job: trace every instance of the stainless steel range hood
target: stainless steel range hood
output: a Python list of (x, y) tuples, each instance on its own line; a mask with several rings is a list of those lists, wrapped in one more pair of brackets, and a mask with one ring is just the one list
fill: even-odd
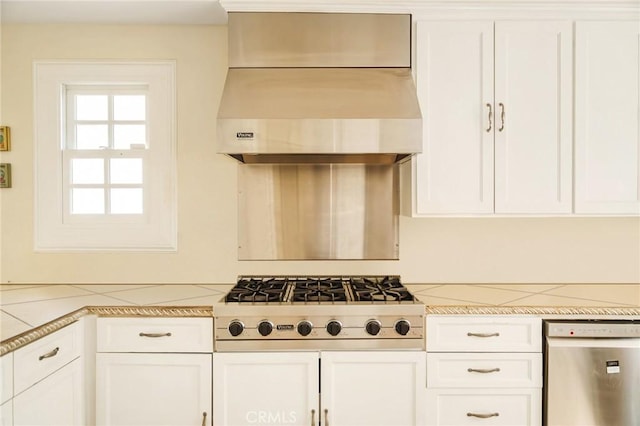
[(245, 163), (295, 164), (326, 163), (392, 164), (420, 151), (422, 144), (422, 121), (410, 68), (411, 48), (411, 15), (373, 14), (290, 13), (229, 13), (229, 69), (218, 114), (218, 152), (227, 154)]
[(229, 68), (217, 119), (217, 151), (239, 160), (238, 175), (238, 256), (240, 260), (398, 259), (399, 184), (397, 163), (422, 150), (422, 121), (411, 73), (411, 15), (295, 13), (229, 13)]

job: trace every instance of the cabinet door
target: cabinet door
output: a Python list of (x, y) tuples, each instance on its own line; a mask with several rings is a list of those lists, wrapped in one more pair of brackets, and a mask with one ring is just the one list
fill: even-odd
[(154, 426), (165, 425), (169, 426), (182, 425), (211, 425), (211, 354), (152, 354), (130, 353), (98, 353), (96, 360), (96, 425), (145, 425)]
[(576, 171), (575, 213), (628, 214), (640, 214), (640, 116), (637, 111), (640, 100), (640, 52), (639, 48), (640, 26), (637, 21), (622, 22), (576, 22), (576, 94), (575, 128), (576, 133), (575, 148), (576, 152), (575, 163)]
[(380, 425), (410, 426), (424, 424), (426, 415), (424, 400), (426, 391), (426, 354), (422, 352), (321, 352), (321, 390), (322, 424), (328, 424), (333, 426)]
[(77, 359), (55, 372), (16, 396), (13, 401), (13, 426), (25, 426), (48, 425), (53, 426), (66, 425), (85, 425), (84, 410), (83, 365), (81, 359)]
[(319, 362), (317, 352), (301, 353), (267, 353), (214, 353), (213, 358), (213, 375), (214, 425), (230, 425), (279, 424), (308, 426), (310, 424), (318, 424), (319, 394)]
[(493, 129), (495, 125), (495, 117), (489, 118), (490, 109), (493, 116), (493, 22), (478, 21), (418, 22), (416, 56), (417, 84), (418, 96), (423, 115), (423, 153), (416, 156), (414, 166), (415, 209), (417, 214), (442, 214), (493, 213)]
[(495, 105), (496, 109), (495, 158), (495, 213), (570, 213), (572, 208), (572, 30), (571, 22), (559, 22), (511, 21), (495, 23)]

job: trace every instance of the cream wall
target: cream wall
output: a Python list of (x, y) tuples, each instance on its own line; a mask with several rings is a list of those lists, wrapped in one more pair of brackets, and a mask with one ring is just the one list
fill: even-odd
[[(430, 282), (640, 282), (640, 220), (632, 218), (525, 218), (414, 219), (402, 217), (400, 223), (400, 261), (266, 262), (237, 262), (236, 257), (236, 162), (215, 153), (215, 118), (226, 69), (226, 28), (211, 26), (98, 26), (76, 25), (4, 25), (1, 36), (1, 100), (2, 122), (12, 127), (13, 149), (1, 158), (12, 163), (14, 188), (2, 192), (0, 216), (0, 281), (15, 283), (121, 283), (144, 282), (173, 283), (206, 283), (233, 282), (238, 274), (400, 274), (407, 283)], [(178, 251), (174, 253), (34, 253), (33, 248), (33, 112), (32, 62), (44, 59), (173, 59), (177, 61), (178, 143)]]

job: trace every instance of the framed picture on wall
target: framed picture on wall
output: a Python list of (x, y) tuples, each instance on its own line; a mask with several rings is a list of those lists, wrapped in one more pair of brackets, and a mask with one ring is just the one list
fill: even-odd
[(7, 126), (0, 126), (0, 151), (9, 151), (10, 149), (10, 128)]
[(11, 188), (11, 164), (7, 163), (0, 163), (0, 188)]

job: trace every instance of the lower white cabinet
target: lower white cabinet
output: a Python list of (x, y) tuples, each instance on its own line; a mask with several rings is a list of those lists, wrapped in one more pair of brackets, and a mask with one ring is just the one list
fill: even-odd
[(62, 425), (69, 426), (85, 424), (84, 409), (84, 371), (82, 360), (78, 358), (14, 397), (13, 402), (13, 426), (38, 426), (42, 425), (55, 426)]
[(174, 426), (179, 425), (211, 425), (211, 354), (141, 353), (98, 353), (96, 360), (96, 425)]
[(527, 388), (503, 389), (488, 388), (462, 389), (436, 388), (427, 390), (427, 410), (429, 414), (429, 425), (448, 426), (479, 425), (532, 426), (541, 424), (541, 389)]
[(422, 425), (425, 421), (424, 397), (426, 389), (426, 361), (424, 352), (375, 351), (343, 352), (325, 352), (237, 353), (215, 353), (213, 362), (214, 388), (214, 425), (238, 425), (265, 424), (354, 426), (359, 425)]
[(184, 426), (192, 425), (203, 426), (212, 425), (212, 373), (213, 325), (212, 318), (97, 318), (96, 392), (96, 425), (143, 426)]
[(542, 358), (542, 319), (532, 316), (488, 315), (484, 316), (428, 315), (426, 319), (427, 325), (427, 389), (426, 396), (428, 419), (426, 424), (430, 426), (496, 425), (515, 426), (539, 426), (542, 422), (542, 387), (543, 381)]

